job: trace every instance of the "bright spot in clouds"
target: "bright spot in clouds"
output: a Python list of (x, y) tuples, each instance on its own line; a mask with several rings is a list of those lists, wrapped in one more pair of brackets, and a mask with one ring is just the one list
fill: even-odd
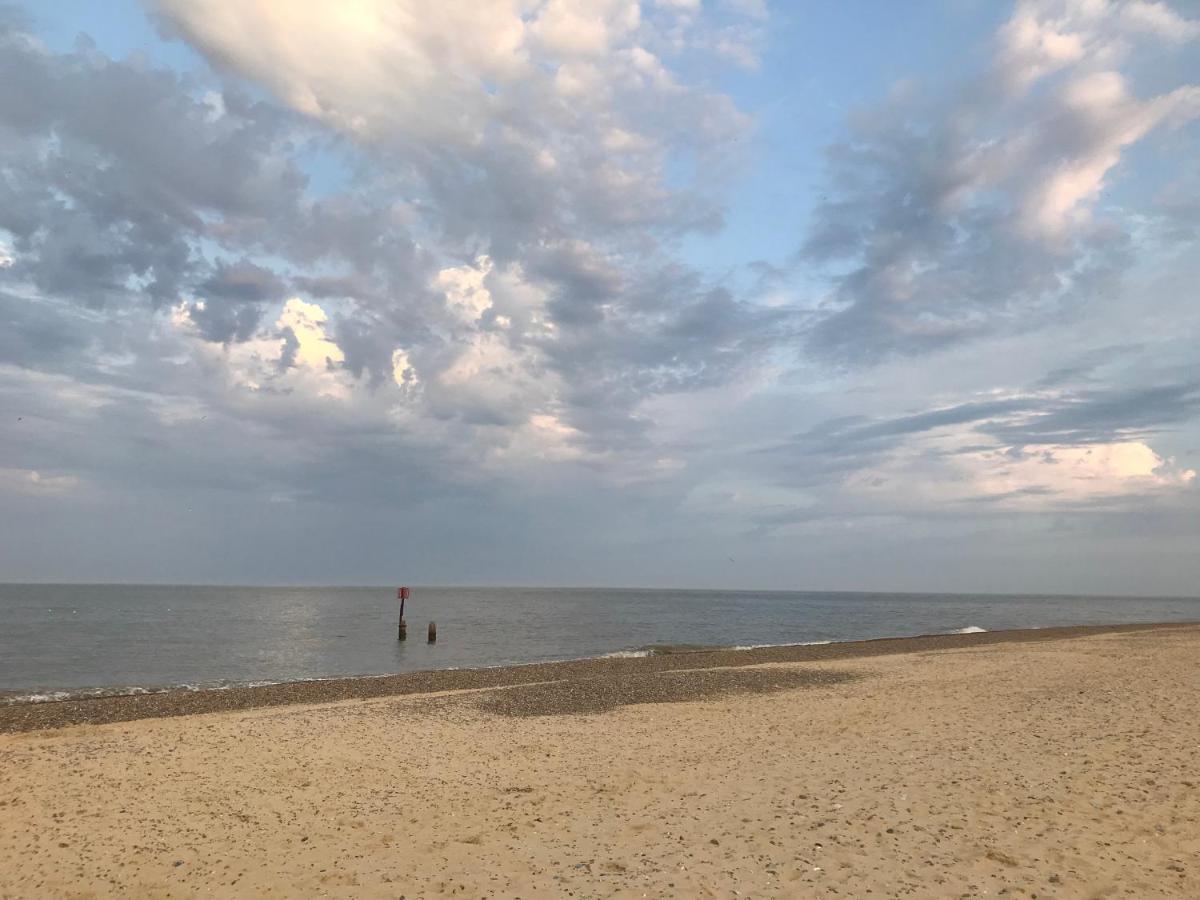
[(1193, 481), (1196, 474), (1194, 470), (1177, 467), (1172, 460), (1165, 460), (1144, 442), (1130, 441), (1076, 447), (1050, 445), (1013, 453), (979, 454), (966, 462), (983, 496), (1014, 496), (1026, 491), (1026, 499), (1036, 503), (1037, 492), (1044, 491), (1047, 498), (1077, 500), (1134, 494), (1185, 487)]
[(320, 370), (330, 369), (344, 360), (344, 354), (337, 344), (330, 340), (326, 327), (328, 318), (324, 310), (315, 303), (308, 303), (296, 297), (287, 301), (276, 324), (280, 328), (291, 328), (299, 343), (295, 358), (297, 364)]

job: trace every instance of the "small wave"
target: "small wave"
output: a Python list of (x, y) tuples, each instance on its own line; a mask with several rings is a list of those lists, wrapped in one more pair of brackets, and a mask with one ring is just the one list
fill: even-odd
[(51, 692), (7, 695), (0, 698), (0, 705), (7, 704), (51, 702), (70, 698), (71, 694), (65, 691), (53, 691)]
[[(288, 683), (280, 680), (259, 680), (245, 682), (227, 681), (204, 683), (184, 683), (161, 686), (125, 686), (46, 691), (38, 691), (27, 693), (7, 693), (0, 696), (0, 705), (58, 702), (72, 700), (86, 700), (158, 694), (172, 692), (197, 692), (222, 691), (240, 688), (252, 688)], [(332, 680), (327, 678), (297, 679), (303, 681)]]
[(44, 703), (68, 700), (85, 699), (148, 694), (165, 692), (171, 688), (151, 688), (136, 686), (131, 687), (44, 691), (37, 691), (29, 693), (13, 693), (0, 696), (0, 705), (31, 703)]
[(970, 625), (948, 633), (955, 634), (967, 634), (986, 633), (987, 629), (974, 625)]
[(747, 645), (736, 645), (727, 649), (738, 651), (762, 649), (808, 646), (819, 646), (834, 643), (830, 640), (820, 640), (816, 641), (781, 643), (770, 643)]
[(620, 650), (604, 654), (599, 657), (603, 659), (620, 658), (641, 658), (653, 655), (653, 651), (646, 649), (640, 649), (636, 650)]

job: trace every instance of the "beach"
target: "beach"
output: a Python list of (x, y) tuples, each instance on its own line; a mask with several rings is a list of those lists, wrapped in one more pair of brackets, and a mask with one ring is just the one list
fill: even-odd
[(575, 662), (12, 706), (0, 714), (0, 898), (265, 896), (406, 897), (764, 897), (1200, 897), (1200, 625), (1057, 629)]

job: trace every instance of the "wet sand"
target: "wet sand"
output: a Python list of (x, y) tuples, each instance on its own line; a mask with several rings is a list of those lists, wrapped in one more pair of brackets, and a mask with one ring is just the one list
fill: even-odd
[[(583, 662), (139, 698), (160, 705), (127, 707), (107, 701), (36, 705), (66, 710), (42, 723), (63, 728), (0, 735), (0, 898), (253, 896), (422, 897), (692, 896), (885, 897), (1200, 897), (1200, 625), (1117, 629), (1061, 629)], [(10, 709), (9, 732), (39, 726)], [(73, 717), (90, 716), (110, 724), (70, 726)]]

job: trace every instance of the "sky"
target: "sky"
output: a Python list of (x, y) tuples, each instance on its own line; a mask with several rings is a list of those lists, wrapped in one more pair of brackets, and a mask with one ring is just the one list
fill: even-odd
[(1200, 1), (1070, 0), (773, 3), (762, 0), (356, 0), (327, 5), (265, 0), (0, 1), (0, 580), (320, 584), (488, 584), (1200, 595)]

